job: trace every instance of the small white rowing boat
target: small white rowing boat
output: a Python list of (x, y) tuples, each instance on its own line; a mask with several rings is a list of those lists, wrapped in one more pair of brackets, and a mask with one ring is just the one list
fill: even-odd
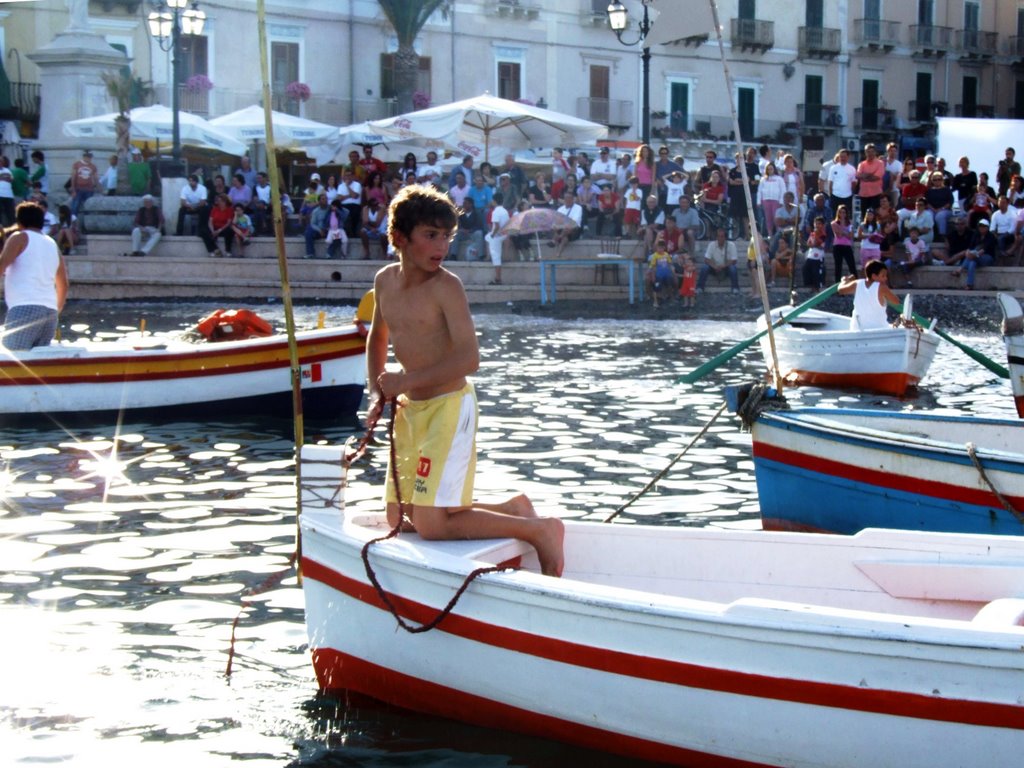
[[(850, 331), (850, 317), (809, 309), (773, 331), (781, 375), (789, 384), (856, 388), (900, 396), (924, 378), (932, 362), (940, 339), (933, 331), (912, 325), (865, 330)], [(772, 324), (791, 311), (793, 307), (785, 306), (771, 310)], [(760, 342), (765, 358), (771, 368), (771, 352), (768, 337), (764, 336)], [(758, 331), (767, 328), (763, 317), (758, 320)]]
[(436, 616), (475, 568), (501, 563), (520, 568), (478, 577), (435, 629), (416, 635), (404, 632), (371, 583), (360, 555), (363, 544), (388, 532), (382, 515), (345, 513), (340, 502), (341, 448), (305, 445), (302, 454), (302, 563), (308, 637), (319, 685), (326, 690), (351, 690), (403, 707), (491, 727), (530, 733), (625, 755), (687, 766), (779, 766), (807, 768), (934, 768), (975, 765), (993, 768), (1020, 766), (1024, 738), (1024, 538), (871, 530), (852, 537), (566, 522), (564, 579), (541, 576), (534, 551), (516, 540), (426, 541), (410, 533), (370, 547), (368, 559), (387, 598), (407, 621), (423, 624)]

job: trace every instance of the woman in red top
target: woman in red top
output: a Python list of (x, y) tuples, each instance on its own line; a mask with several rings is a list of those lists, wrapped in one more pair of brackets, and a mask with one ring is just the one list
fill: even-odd
[(707, 210), (717, 213), (725, 200), (726, 188), (719, 171), (715, 170), (711, 174), (708, 182), (703, 185), (700, 199), (702, 206)]
[[(234, 218), (234, 212), (227, 194), (221, 193), (215, 199), (215, 203), (210, 212), (208, 223), (208, 231), (202, 235), (209, 255), (215, 257), (223, 257), (225, 251), (231, 253), (233, 241), (232, 223)], [(217, 240), (221, 235), (224, 239), (224, 251), (217, 247)]]

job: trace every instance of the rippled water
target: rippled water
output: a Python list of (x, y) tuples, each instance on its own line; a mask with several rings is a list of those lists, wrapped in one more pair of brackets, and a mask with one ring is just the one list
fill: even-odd
[[(239, 623), (233, 676), (224, 677), (232, 623), (239, 611), (241, 593), (286, 567), (295, 529), (291, 424), (256, 420), (219, 423), (128, 423), (87, 428), (0, 429), (0, 623), (0, 764), (219, 766), (241, 761), (266, 766), (507, 766), (618, 765), (623, 761), (554, 744), (404, 713), (369, 702), (319, 700), (305, 644), (301, 592), (291, 571), (280, 585), (254, 599)], [(693, 388), (673, 383), (684, 367), (697, 365), (753, 332), (753, 322), (550, 320), (509, 315), (478, 316), (483, 363), (476, 381), (481, 405), (479, 496), (527, 491), (543, 512), (603, 518), (625, 502), (681, 451), (719, 407), (722, 386), (758, 376), (763, 364), (752, 350)], [(731, 417), (723, 416), (654, 490), (631, 507), (622, 519), (667, 524), (756, 526), (757, 504), (748, 440)], [(1009, 387), (947, 345), (942, 345), (925, 391), (911, 401), (806, 390), (788, 393), (794, 402), (870, 403), (899, 408), (939, 407), (1012, 417)], [(70, 335), (118, 334), (145, 316), (150, 330), (174, 333), (215, 307), (207, 305), (84, 304), (69, 308), (78, 323)], [(370, 465), (354, 473), (349, 503), (376, 506), (386, 453), (380, 450)], [(958, 334), (959, 338), (999, 361), (1005, 358), (997, 336)], [(307, 433), (307, 441), (345, 439), (345, 429), (321, 429)], [(319, 307), (298, 308), (299, 326), (313, 327)], [(350, 318), (352, 307), (324, 308), (329, 320)], [(280, 308), (272, 305), (260, 313), (279, 323)]]

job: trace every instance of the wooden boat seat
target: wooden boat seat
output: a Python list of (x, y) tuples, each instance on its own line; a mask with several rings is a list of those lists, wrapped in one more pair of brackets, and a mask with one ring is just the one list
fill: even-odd
[(973, 619), (972, 623), (1001, 628), (1008, 626), (1019, 626), (1024, 627), (1024, 599), (1018, 598), (1000, 598), (990, 602), (980, 609)]
[[(854, 564), (862, 573), (891, 596), (899, 598), (980, 602), (998, 602), (1003, 595), (1017, 593), (1024, 577), (1024, 567), (1014, 562), (985, 561), (969, 559), (960, 561), (954, 560), (929, 561), (869, 560), (858, 561)], [(1019, 603), (1024, 607), (1024, 598)]]
[(439, 551), (451, 556), (484, 562), (494, 565), (506, 565), (510, 567), (518, 567), (520, 557), (533, 552), (533, 548), (525, 542), (512, 538), (467, 540), (448, 541), (424, 540), (417, 534), (406, 533), (401, 535), (402, 540), (413, 542), (418, 546)]

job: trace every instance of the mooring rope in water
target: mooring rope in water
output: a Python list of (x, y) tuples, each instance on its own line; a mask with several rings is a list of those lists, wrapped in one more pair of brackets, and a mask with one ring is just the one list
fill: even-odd
[[(295, 566), (298, 560), (299, 552), (297, 547), (289, 557), (286, 567), (280, 571), (272, 574), (260, 584), (244, 592), (242, 596), (240, 609), (232, 624), (227, 663), (225, 673), (229, 678), (232, 673), (236, 642), (236, 630), (245, 611), (253, 605), (253, 601), (246, 599), (269, 591), (278, 586), (285, 577)], [(380, 417), (379, 411), (368, 423), (366, 431), (354, 450), (342, 452), (341, 460), (342, 468), (342, 479), (329, 499), (324, 499), (325, 506), (332, 506), (339, 498), (347, 482), (347, 469), (356, 461), (364, 455)]]
[(1015, 509), (1007, 498), (996, 488), (982, 465), (978, 456), (975, 444), (972, 442), (966, 442), (967, 453), (982, 479), (996, 497), (1005, 510), (1012, 514), (1018, 521), (1024, 523), (1024, 514)]
[(663, 478), (674, 465), (705, 435), (708, 430), (723, 412), (728, 405), (724, 401), (713, 416), (691, 440), (684, 449), (642, 489), (605, 519), (604, 523), (610, 522), (650, 490), (659, 480)]
[(483, 574), (515, 570), (506, 566), (493, 566), (477, 568), (469, 573), (446, 606), (433, 617), (430, 621), (418, 626), (408, 623), (399, 613), (387, 592), (382, 587), (369, 561), (369, 550), (372, 545), (397, 537), (401, 531), (406, 518), (404, 501), (402, 502), (394, 437), (394, 429), (398, 405), (396, 399), (388, 400), (391, 407), (391, 416), (388, 426), (388, 432), (391, 472), (399, 513), (397, 522), (388, 534), (366, 542), (361, 551), (361, 556), (367, 576), (379, 597), (402, 629), (412, 634), (427, 632), (437, 627), (451, 612), (472, 581)]

